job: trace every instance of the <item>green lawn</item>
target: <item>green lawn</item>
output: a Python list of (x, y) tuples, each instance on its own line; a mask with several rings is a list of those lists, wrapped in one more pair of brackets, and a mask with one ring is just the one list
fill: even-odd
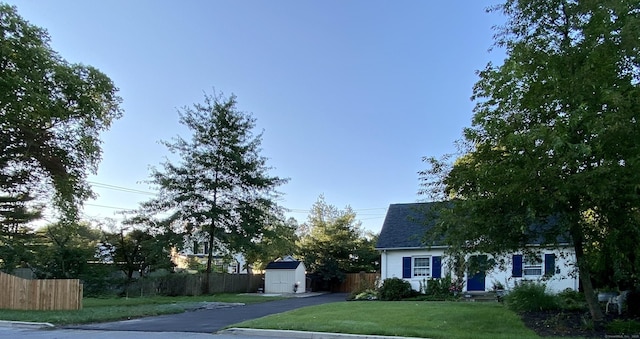
[(541, 338), (524, 326), (518, 315), (497, 303), (441, 302), (412, 302), (408, 301), (394, 302), (374, 301), (376, 302), (341, 302), (309, 307), (244, 322), (231, 326), (236, 327), (348, 333), (355, 334), (383, 335), (417, 337), (474, 339), (491, 338)]
[(133, 298), (83, 298), (83, 309), (71, 311), (32, 311), (10, 310), (0, 310), (0, 320), (6, 320), (36, 322), (46, 322), (60, 325), (112, 321), (133, 318), (165, 314), (180, 313), (193, 307), (200, 302), (238, 302), (247, 304), (282, 299), (281, 297), (268, 297), (253, 295), (219, 294), (221, 295), (180, 297), (166, 297), (162, 296)]

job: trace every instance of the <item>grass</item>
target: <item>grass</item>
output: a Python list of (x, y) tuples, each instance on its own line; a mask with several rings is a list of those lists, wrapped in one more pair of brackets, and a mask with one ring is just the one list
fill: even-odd
[(518, 315), (497, 303), (431, 302), (398, 301), (390, 302), (377, 301), (375, 302), (341, 302), (303, 308), (236, 324), (231, 327), (330, 332), (357, 334), (439, 338), (479, 339), (486, 338), (541, 338), (523, 324)]
[(0, 310), (0, 320), (24, 321), (33, 322), (45, 322), (62, 325), (112, 321), (156, 315), (180, 313), (192, 307), (198, 302), (237, 302), (246, 304), (263, 302), (280, 299), (282, 297), (267, 297), (255, 295), (229, 294), (219, 294), (221, 295), (199, 296), (167, 297), (163, 296), (132, 298), (83, 298), (83, 309), (68, 311), (36, 311), (14, 310)]

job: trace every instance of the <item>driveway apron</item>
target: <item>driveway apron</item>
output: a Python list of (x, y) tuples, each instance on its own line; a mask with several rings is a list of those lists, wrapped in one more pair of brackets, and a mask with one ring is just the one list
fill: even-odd
[(346, 293), (334, 293), (308, 297), (296, 297), (280, 300), (248, 305), (211, 309), (204, 309), (177, 314), (149, 317), (115, 322), (68, 326), (63, 328), (114, 331), (143, 331), (166, 332), (187, 332), (210, 333), (216, 332), (230, 325), (247, 320), (258, 318), (272, 314), (280, 313), (303, 307), (341, 301), (345, 301)]

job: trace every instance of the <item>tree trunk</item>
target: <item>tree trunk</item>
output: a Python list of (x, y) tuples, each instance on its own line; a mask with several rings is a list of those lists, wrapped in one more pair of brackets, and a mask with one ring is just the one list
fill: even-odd
[(208, 241), (209, 247), (208, 245), (209, 250), (207, 254), (207, 261), (205, 274), (204, 281), (204, 285), (202, 289), (202, 294), (208, 295), (210, 290), (209, 283), (210, 285), (210, 275), (212, 270), (213, 252), (213, 246), (214, 238), (213, 225), (209, 233)]
[(571, 228), (571, 235), (573, 239), (575, 252), (576, 252), (576, 260), (579, 275), (586, 301), (595, 326), (597, 326), (603, 322), (603, 314), (594, 291), (589, 268), (586, 263), (583, 245), (583, 235), (578, 223), (574, 222)]

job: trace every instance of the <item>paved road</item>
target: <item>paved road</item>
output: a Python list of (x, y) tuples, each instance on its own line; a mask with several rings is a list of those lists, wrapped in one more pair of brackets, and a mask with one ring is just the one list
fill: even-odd
[(261, 317), (272, 314), (279, 313), (303, 307), (345, 300), (347, 294), (336, 293), (307, 297), (298, 297), (262, 303), (207, 310), (200, 310), (178, 314), (167, 315), (115, 322), (70, 326), (63, 327), (67, 329), (99, 330), (106, 331), (133, 331), (156, 332), (185, 332), (208, 333), (216, 332), (227, 326), (240, 322)]
[[(84, 339), (88, 338), (95, 339), (174, 339), (178, 338), (183, 339), (265, 339), (265, 336), (258, 334), (254, 335), (234, 334), (186, 333), (182, 332), (151, 332), (129, 331), (109, 331), (93, 330), (61, 329), (47, 330), (22, 328), (0, 327), (0, 338), (40, 339)], [(286, 336), (291, 339), (296, 338), (296, 336)]]

